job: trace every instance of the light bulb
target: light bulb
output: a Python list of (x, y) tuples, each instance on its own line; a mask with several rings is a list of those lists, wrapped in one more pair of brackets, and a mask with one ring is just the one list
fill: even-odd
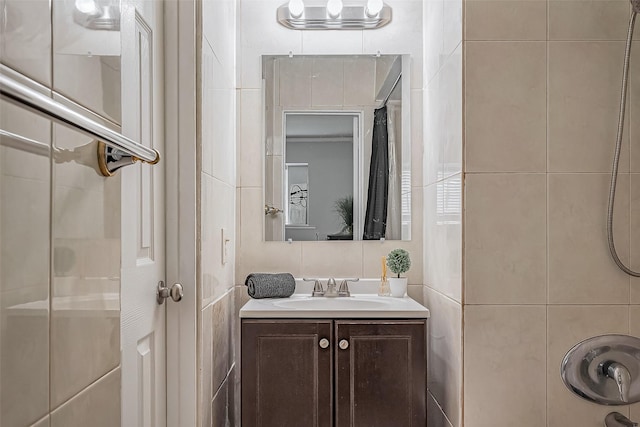
[(292, 17), (296, 18), (300, 18), (304, 12), (304, 5), (303, 0), (290, 0), (288, 6), (289, 12)]
[(336, 18), (340, 16), (343, 6), (342, 0), (328, 0), (327, 5), (327, 12), (330, 17), (335, 19)]
[(383, 7), (383, 0), (368, 0), (366, 8), (366, 12), (367, 16), (372, 17), (374, 17), (378, 15), (381, 11)]
[(84, 14), (90, 15), (93, 14), (97, 12), (97, 8), (94, 0), (75, 0), (75, 8), (80, 12)]

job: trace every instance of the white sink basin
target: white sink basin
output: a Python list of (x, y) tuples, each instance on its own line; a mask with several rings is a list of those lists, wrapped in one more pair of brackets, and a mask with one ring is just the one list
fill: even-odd
[(253, 299), (246, 303), (240, 311), (240, 318), (326, 318), (341, 319), (369, 318), (373, 319), (386, 318), (426, 318), (430, 316), (429, 310), (409, 297), (402, 298), (380, 297), (374, 294), (354, 294), (350, 297), (337, 297), (333, 298), (319, 297), (312, 297), (308, 294), (295, 294), (289, 298)]
[(339, 297), (333, 298), (313, 297), (307, 298), (299, 298), (283, 299), (273, 303), (277, 307), (293, 309), (314, 310), (318, 309), (323, 310), (363, 310), (382, 309), (390, 304), (390, 301), (380, 300), (377, 301), (368, 299), (352, 297)]

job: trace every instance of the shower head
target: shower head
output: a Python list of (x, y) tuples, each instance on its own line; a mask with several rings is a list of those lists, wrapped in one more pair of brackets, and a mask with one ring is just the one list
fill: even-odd
[(640, 13), (640, 0), (630, 0), (633, 9), (635, 13)]

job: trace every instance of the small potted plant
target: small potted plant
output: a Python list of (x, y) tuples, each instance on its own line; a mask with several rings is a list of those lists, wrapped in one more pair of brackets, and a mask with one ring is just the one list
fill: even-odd
[(389, 268), (397, 277), (389, 277), (389, 284), (392, 297), (404, 297), (407, 290), (407, 277), (401, 277), (401, 274), (405, 273), (409, 270), (411, 263), (409, 253), (403, 249), (394, 249), (388, 254), (386, 263)]
[(335, 211), (337, 212), (340, 217), (343, 224), (344, 225), (340, 233), (344, 234), (353, 235), (353, 196), (347, 196), (337, 200), (334, 204)]

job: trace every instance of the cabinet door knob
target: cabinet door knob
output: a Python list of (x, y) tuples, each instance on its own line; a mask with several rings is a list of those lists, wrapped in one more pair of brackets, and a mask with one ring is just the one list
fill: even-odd
[(329, 340), (325, 338), (322, 338), (319, 342), (319, 344), (320, 348), (325, 349), (329, 347)]
[(348, 349), (349, 345), (349, 344), (348, 340), (344, 339), (340, 341), (339, 344), (340, 349), (344, 350)]

